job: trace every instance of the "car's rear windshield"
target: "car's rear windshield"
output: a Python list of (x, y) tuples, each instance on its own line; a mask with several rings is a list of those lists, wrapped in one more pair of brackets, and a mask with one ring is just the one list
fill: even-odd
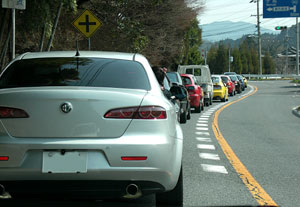
[(184, 85), (188, 85), (192, 84), (192, 83), (189, 77), (186, 77), (182, 76), (181, 79), (182, 77), (182, 81)]
[(228, 82), (228, 78), (223, 76), (222, 78), (221, 76), (222, 81), (226, 83)]
[(178, 82), (180, 81), (176, 78), (179, 77), (174, 73), (167, 73), (167, 75), (169, 78), (171, 82)]
[(212, 82), (215, 83), (219, 83), (219, 77), (212, 77)]
[(133, 61), (113, 59), (97, 58), (85, 58), (72, 57), (68, 58), (49, 58), (27, 59), (20, 60), (15, 62), (7, 68), (0, 78), (0, 88), (27, 87), (54, 86), (79, 86), (102, 87), (137, 89), (150, 90), (150, 85), (148, 77), (144, 68), (140, 63)]
[(236, 81), (237, 79), (237, 77), (235, 76), (229, 76), (232, 81)]

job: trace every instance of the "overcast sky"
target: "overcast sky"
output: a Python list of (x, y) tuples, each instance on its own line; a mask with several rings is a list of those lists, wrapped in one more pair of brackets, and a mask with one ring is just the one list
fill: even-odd
[[(205, 7), (201, 14), (198, 18), (201, 24), (208, 24), (212, 22), (221, 21), (231, 21), (235, 22), (242, 21), (251, 23), (256, 24), (257, 20), (256, 16), (250, 16), (257, 14), (257, 3), (250, 3), (249, 4), (250, 0), (203, 0)], [(296, 23), (296, 18), (283, 18), (263, 19), (261, 15), (261, 27), (268, 29), (274, 30), (274, 26), (290, 26)], [(260, 0), (260, 14), (262, 14), (262, 0)], [(299, 21), (300, 23), (300, 18)]]

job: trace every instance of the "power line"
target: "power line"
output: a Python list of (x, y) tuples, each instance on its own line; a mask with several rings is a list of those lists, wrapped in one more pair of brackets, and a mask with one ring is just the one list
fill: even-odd
[(228, 31), (214, 34), (203, 35), (203, 38), (208, 37), (217, 36), (225, 34), (228, 34), (239, 31), (242, 29), (247, 29), (254, 28), (252, 26), (248, 27), (250, 26), (246, 27), (235, 30)]

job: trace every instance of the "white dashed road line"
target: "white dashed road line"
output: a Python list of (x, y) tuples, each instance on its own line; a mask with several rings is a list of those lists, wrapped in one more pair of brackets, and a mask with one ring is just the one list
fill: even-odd
[(220, 160), (220, 158), (218, 154), (206, 153), (199, 153), (199, 157), (203, 159), (214, 160)]
[(203, 135), (210, 136), (209, 132), (197, 132), (194, 134), (199, 135)]
[(196, 124), (196, 126), (205, 127), (209, 126), (207, 125), (209, 124)]
[(197, 140), (201, 142), (211, 142), (213, 141), (209, 138), (200, 137), (196, 137)]
[(209, 129), (205, 127), (196, 127), (196, 130), (203, 131), (208, 131)]
[[(212, 108), (211, 108), (200, 116), (196, 124), (196, 135), (200, 135), (202, 137), (196, 136), (196, 140), (203, 143), (211, 143), (212, 141), (210, 137), (209, 129), (208, 126), (208, 122), (210, 118), (218, 108), (222, 107), (225, 103), (224, 103), (216, 105)], [(209, 160), (214, 162), (219, 161), (220, 161), (220, 157), (218, 154), (205, 152), (200, 152), (204, 150), (216, 150), (215, 146), (211, 144), (197, 144), (197, 148), (200, 150), (199, 155), (199, 157), (203, 162), (204, 160), (209, 161)], [(228, 173), (225, 167), (220, 165), (202, 164), (201, 165), (203, 171), (208, 172), (227, 174), (229, 174)]]
[(202, 167), (204, 171), (209, 172), (214, 172), (219, 173), (228, 174), (228, 172), (224, 166), (212, 165), (205, 164), (201, 164)]
[(215, 150), (215, 146), (214, 145), (202, 144), (197, 144), (197, 148), (200, 149), (206, 149), (211, 150)]

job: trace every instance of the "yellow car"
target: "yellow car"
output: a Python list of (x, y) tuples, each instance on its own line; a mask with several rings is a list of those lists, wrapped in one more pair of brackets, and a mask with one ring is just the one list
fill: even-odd
[(222, 81), (221, 76), (217, 75), (212, 75), (213, 89), (213, 99), (216, 100), (221, 100), (223, 102), (228, 101), (228, 89), (224, 83)]
[(243, 75), (242, 77), (244, 81), (245, 88), (247, 88), (247, 80)]

